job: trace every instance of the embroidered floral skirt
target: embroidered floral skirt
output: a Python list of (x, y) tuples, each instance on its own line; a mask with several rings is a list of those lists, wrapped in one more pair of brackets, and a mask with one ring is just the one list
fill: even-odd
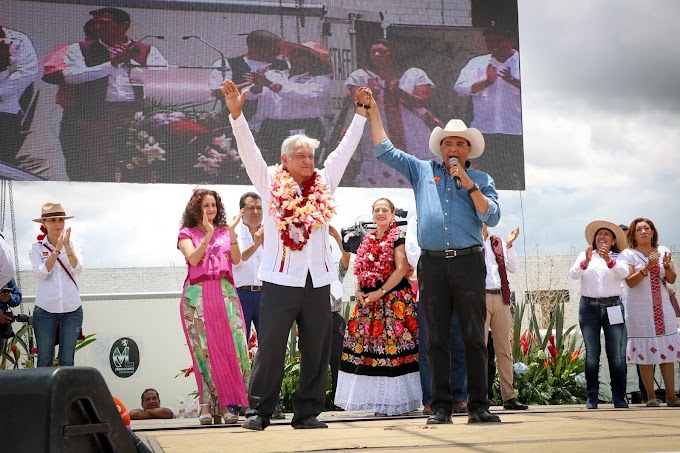
[(357, 301), (346, 328), (337, 386), (335, 404), (346, 410), (366, 410), (393, 415), (401, 414), (414, 410), (420, 406), (422, 395), (418, 366), (418, 328), (416, 300), (409, 286), (401, 284), (374, 303), (362, 307)]
[(626, 352), (626, 359), (627, 363), (646, 365), (675, 362), (680, 361), (680, 336), (678, 332), (676, 317), (667, 293), (664, 289), (661, 293), (661, 303), (658, 310), (654, 310), (654, 304), (650, 295), (644, 292), (642, 298), (637, 294), (628, 296), (626, 302), (626, 325), (628, 338)]
[(251, 370), (247, 347), (246, 335), (242, 311), (234, 287), (225, 277), (219, 280), (209, 280), (186, 286), (182, 298), (181, 309), (182, 321), (193, 363), (193, 368), (197, 383), (200, 403), (215, 405), (247, 405), (247, 392)]

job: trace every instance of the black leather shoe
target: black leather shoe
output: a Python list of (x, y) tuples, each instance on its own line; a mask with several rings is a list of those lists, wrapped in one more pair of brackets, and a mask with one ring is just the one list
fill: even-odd
[(493, 423), (502, 422), (499, 416), (491, 414), (488, 410), (485, 410), (477, 412), (472, 412), (468, 414), (468, 423)]
[(248, 418), (241, 426), (242, 428), (251, 430), (262, 431), (270, 424), (269, 419), (260, 415), (256, 415)]
[(293, 429), (311, 429), (328, 428), (327, 424), (318, 420), (315, 416), (310, 416), (292, 425)]
[(509, 410), (527, 410), (528, 406), (521, 403), (515, 398), (511, 398), (511, 399), (504, 401), (503, 406), (504, 409)]
[(276, 408), (271, 417), (273, 419), (278, 419), (276, 420), (285, 419), (286, 417), (286, 415), (280, 410), (282, 409)]
[(442, 409), (435, 409), (432, 415), (427, 418), (426, 425), (439, 424), (452, 424), (451, 416)]

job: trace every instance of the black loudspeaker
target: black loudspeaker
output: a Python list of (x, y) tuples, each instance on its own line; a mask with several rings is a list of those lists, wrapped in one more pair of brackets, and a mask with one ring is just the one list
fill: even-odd
[(89, 367), (69, 367), (53, 368), (42, 368), (0, 371), (0, 451), (13, 453), (58, 452), (86, 453), (90, 452), (133, 453), (137, 451), (114, 403), (110, 392), (102, 376), (96, 369)]

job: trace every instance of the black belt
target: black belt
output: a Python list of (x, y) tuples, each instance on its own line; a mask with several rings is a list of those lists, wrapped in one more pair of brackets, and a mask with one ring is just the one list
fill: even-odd
[(469, 255), (475, 253), (481, 253), (483, 249), (482, 246), (473, 246), (468, 248), (460, 249), (453, 249), (451, 250), (439, 251), (421, 250), (421, 255), (427, 256), (449, 258), (454, 258), (460, 256)]
[(487, 289), (484, 291), (488, 294), (502, 294), (502, 290), (500, 289)]
[(600, 298), (595, 298), (583, 296), (584, 300), (597, 302), (603, 304), (612, 304), (617, 302), (621, 300), (619, 296), (615, 296)]
[(243, 286), (237, 288), (240, 290), (255, 292), (259, 292), (263, 289), (262, 288), (261, 286), (250, 285), (247, 285)]

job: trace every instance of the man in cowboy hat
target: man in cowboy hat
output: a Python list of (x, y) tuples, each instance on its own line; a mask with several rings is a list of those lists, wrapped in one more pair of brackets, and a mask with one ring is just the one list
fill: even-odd
[(468, 383), (468, 423), (485, 422), (500, 422), (500, 417), (488, 413), (489, 401), (487, 397), (487, 357), (485, 324), (486, 316), (485, 287), (485, 263), (482, 251), (482, 224), (496, 226), (501, 218), (494, 181), (488, 174), (471, 168), (468, 159), (479, 157), (484, 151), (484, 139), (477, 129), (467, 128), (461, 120), (451, 120), (444, 129), (436, 127), (430, 136), (429, 147), (434, 156), (443, 160), (424, 161), (395, 148), (385, 133), (375, 101), (372, 97), (367, 109), (377, 159), (402, 173), (412, 185), (415, 194), (418, 222), (417, 235), (422, 254), (418, 264), (418, 278), (425, 322), (429, 334), (428, 354), (432, 377), (432, 415), (428, 419), (427, 424), (440, 424), (451, 423), (452, 402), (449, 383), (450, 373), (450, 322), (453, 311), (459, 316), (465, 348)]

